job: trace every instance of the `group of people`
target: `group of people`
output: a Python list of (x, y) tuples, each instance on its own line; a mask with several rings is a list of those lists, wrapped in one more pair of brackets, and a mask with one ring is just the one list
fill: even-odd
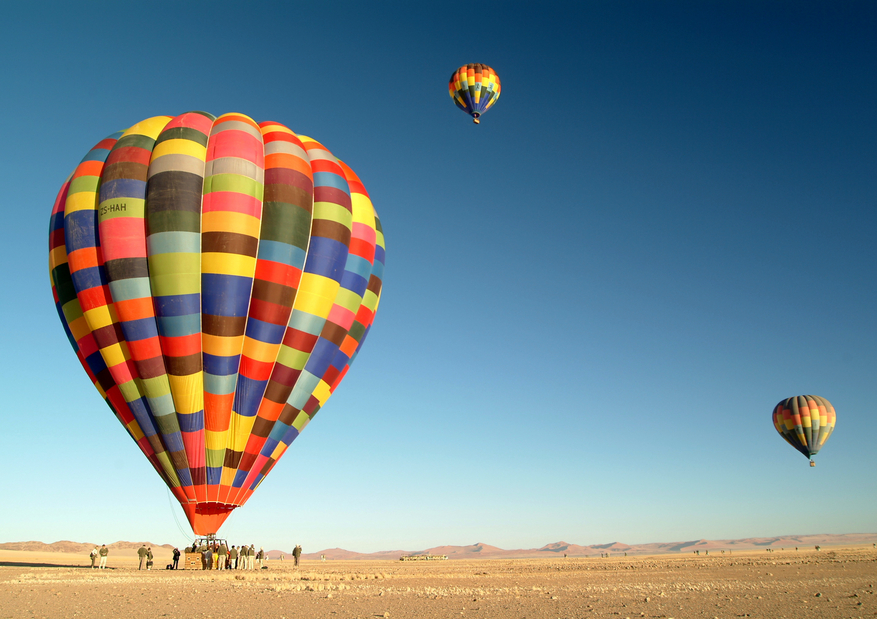
[(144, 569), (144, 563), (145, 565), (145, 569), (150, 570), (152, 569), (154, 556), (152, 552), (151, 547), (147, 547), (146, 545), (142, 545), (140, 549), (138, 549), (139, 565), (138, 569), (140, 570)]
[[(257, 552), (254, 545), (243, 545), (239, 547), (232, 545), (230, 550), (225, 542), (199, 545), (196, 541), (187, 552), (200, 553), (202, 570), (213, 569), (221, 570), (230, 569), (256, 569), (256, 562), (261, 570), (267, 557), (263, 547)], [(105, 544), (100, 547), (95, 546), (89, 555), (91, 562), (91, 568), (105, 569), (109, 550)], [(151, 548), (144, 544), (137, 552), (139, 559), (139, 570), (152, 570), (154, 556)], [(179, 560), (182, 552), (177, 548), (173, 548), (173, 562), (169, 569), (179, 569)], [(293, 551), (294, 565), (298, 567), (302, 550), (298, 544)]]
[[(99, 549), (96, 545), (90, 553), (91, 568), (94, 569), (96, 566), (100, 569), (105, 569), (109, 550), (104, 543)], [(98, 560), (99, 557), (99, 566), (95, 565)]]
[(225, 543), (205, 544), (198, 546), (196, 541), (189, 552), (200, 552), (203, 570), (214, 569), (222, 570), (229, 569), (255, 569), (257, 561), (259, 569), (263, 568), (266, 557), (263, 547), (256, 551), (254, 545), (243, 545), (238, 548), (234, 545), (229, 549)]

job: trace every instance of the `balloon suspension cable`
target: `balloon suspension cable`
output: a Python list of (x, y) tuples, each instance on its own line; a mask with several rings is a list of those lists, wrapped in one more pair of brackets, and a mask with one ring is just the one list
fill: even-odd
[(175, 512), (170, 490), (167, 487), (167, 492), (169, 503), (170, 508), (175, 522), (178, 529), (185, 538), (188, 538), (195, 534), (193, 530), (191, 534), (187, 533), (181, 525), (178, 519), (176, 511)]

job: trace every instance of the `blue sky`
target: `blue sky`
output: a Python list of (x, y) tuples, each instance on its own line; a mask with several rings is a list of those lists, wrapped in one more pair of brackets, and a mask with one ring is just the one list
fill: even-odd
[[(5, 398), (0, 439), (7, 470), (0, 478), (2, 541), (70, 539), (100, 543), (125, 539), (184, 544), (189, 537), (183, 512), (102, 402), (70, 350), (52, 303), (47, 264), (47, 223), (57, 189), (90, 147), (105, 136), (148, 117), (200, 109), (278, 121), (325, 144), (360, 175), (382, 220), (388, 246), (383, 298), (369, 338), (341, 387), (249, 501), (220, 530), (229, 540), (287, 549), (300, 542), (307, 552), (336, 547), (366, 552), (482, 542), (506, 548), (529, 548), (560, 540), (581, 544), (875, 531), (877, 500), (874, 399), (877, 232), (877, 5), (871, 2), (712, 2), (371, 3), (17, 3), (0, 26), (5, 242), (0, 244), (4, 354), (0, 360)], [(813, 468), (772, 429), (770, 411), (784, 397), (810, 393), (828, 398), (838, 411), (838, 427)], [(453, 105), (446, 88), (451, 71), (468, 61), (489, 64), (503, 80), (502, 97), (477, 127)]]

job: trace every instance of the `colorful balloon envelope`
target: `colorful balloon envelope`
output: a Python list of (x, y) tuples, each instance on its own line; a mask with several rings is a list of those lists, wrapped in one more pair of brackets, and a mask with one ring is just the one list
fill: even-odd
[(810, 465), (814, 466), (812, 458), (819, 451), (830, 436), (835, 426), (836, 416), (834, 408), (826, 399), (812, 395), (802, 395), (785, 399), (778, 403), (773, 412), (773, 419), (774, 427), (786, 441), (806, 457), (811, 460)]
[(196, 535), (215, 534), (230, 512), (244, 503), (335, 390), (366, 339), (380, 300), (385, 244), (381, 226), (365, 188), (355, 173), (320, 143), (274, 122), (257, 123), (245, 115), (192, 112), (175, 117), (154, 116), (97, 143), (62, 187), (55, 202), (50, 225), (50, 271), (55, 302), (67, 336), (84, 369), (114, 413), (182, 505)]
[(473, 117), (473, 123), (480, 124), (480, 116), (496, 103), (500, 95), (501, 89), (500, 79), (493, 69), (486, 65), (478, 63), (471, 63), (459, 67), (452, 75), (449, 82), (449, 92), (457, 107)]

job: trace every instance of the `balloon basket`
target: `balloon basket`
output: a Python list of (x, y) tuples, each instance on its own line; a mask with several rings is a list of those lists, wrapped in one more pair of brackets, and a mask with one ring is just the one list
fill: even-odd
[(812, 460), (809, 461), (809, 466), (811, 467), (815, 467), (815, 462)]

